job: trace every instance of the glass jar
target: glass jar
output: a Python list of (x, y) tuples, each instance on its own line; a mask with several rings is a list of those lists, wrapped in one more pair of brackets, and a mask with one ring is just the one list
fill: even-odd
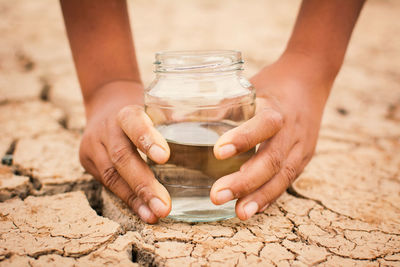
[(166, 188), (170, 194), (172, 201), (172, 209), (169, 217), (177, 220), (190, 222), (215, 221), (235, 217), (235, 201), (231, 201), (223, 205), (214, 205), (211, 201), (209, 195), (211, 187), (218, 178), (239, 170), (241, 165), (255, 153), (255, 149), (224, 160), (217, 160), (213, 153), (213, 146), (221, 135), (251, 118), (255, 111), (255, 91), (249, 81), (242, 76), (242, 67), (243, 63), (240, 51), (186, 51), (160, 52), (156, 54), (155, 68), (156, 78), (145, 91), (145, 109), (155, 126), (167, 141), (171, 152), (170, 158), (166, 164), (159, 165), (148, 159), (148, 162), (156, 177)]

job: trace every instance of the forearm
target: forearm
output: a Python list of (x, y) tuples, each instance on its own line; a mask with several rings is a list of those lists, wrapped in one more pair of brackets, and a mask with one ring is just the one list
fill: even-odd
[(89, 103), (98, 90), (108, 83), (116, 81), (132, 81), (140, 83), (140, 77), (135, 54), (126, 3), (125, 1), (117, 0), (61, 0), (61, 5), (74, 61), (80, 83), (85, 104)]
[(343, 60), (352, 32), (365, 0), (303, 0), (292, 35), (285, 50), (284, 55), (293, 54), (301, 54), (306, 58), (319, 66), (321, 73), (325, 78), (333, 81), (341, 67)]

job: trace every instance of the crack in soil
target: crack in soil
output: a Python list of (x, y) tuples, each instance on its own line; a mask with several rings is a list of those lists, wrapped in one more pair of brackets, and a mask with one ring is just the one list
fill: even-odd
[(303, 195), (295, 190), (294, 187), (290, 186), (291, 189), (286, 191), (288, 192), (287, 193), (297, 198), (309, 200), (313, 201), (325, 209), (339, 216), (342, 216), (351, 220), (359, 220), (358, 218), (354, 218), (350, 216), (346, 215), (331, 209), (332, 208), (329, 208), (325, 205), (320, 200), (311, 198)]
[[(26, 256), (33, 259), (39, 259), (39, 257), (47, 255), (57, 255), (62, 256), (68, 258), (78, 259), (80, 258), (96, 252), (100, 249), (105, 248), (110, 244), (114, 242), (117, 238), (124, 235), (118, 232), (111, 235), (108, 239), (101, 243), (95, 242), (80, 242), (79, 245), (86, 244), (94, 244), (94, 246), (89, 250), (85, 252), (81, 252), (74, 254), (75, 253), (66, 254), (65, 247), (73, 240), (78, 240), (86, 237), (97, 238), (95, 237), (101, 238), (107, 237), (107, 235), (96, 236), (92, 236), (89, 234), (78, 237), (74, 237), (63, 235), (54, 235), (49, 231), (49, 236), (53, 238), (58, 237), (64, 238), (67, 242), (62, 246), (62, 253), (57, 249), (52, 249), (41, 251), (36, 252), (33, 254), (26, 253), (28, 254), (21, 255), (17, 253), (10, 252), (4, 255), (4, 259), (0, 259), (0, 262), (4, 261), (4, 260), (9, 258), (14, 255), (22, 256)], [(37, 231), (22, 231), (20, 227), (10, 218), (5, 215), (1, 215), (2, 217), (6, 217), (15, 227), (20, 233), (37, 234)], [(39, 228), (36, 228), (37, 230), (41, 228), (46, 229), (48, 228), (44, 226)], [(36, 241), (37, 241), (37, 237), (34, 237)]]
[[(335, 256), (337, 256), (345, 259), (360, 260), (376, 261), (379, 259), (384, 259), (388, 254), (397, 253), (392, 251), (385, 254), (380, 254), (382, 255), (373, 258), (369, 258), (355, 257), (346, 256), (339, 254), (332, 250), (332, 248), (322, 244), (318, 241), (314, 241), (310, 242), (307, 237), (306, 237), (298, 231), (298, 227), (301, 225), (296, 224), (291, 218), (287, 218), (294, 224), (295, 233), (300, 239), (301, 242), (307, 245), (316, 245), (319, 247), (325, 248), (328, 252)], [(351, 249), (354, 250), (358, 246), (355, 242), (347, 238), (346, 235), (342, 234), (337, 234), (342, 237), (354, 245), (355, 246)], [(293, 251), (289, 248), (285, 246), (286, 248), (292, 252), (292, 253), (297, 254), (297, 253)], [(323, 232), (324, 230), (320, 228)], [(379, 232), (378, 230), (375, 232)], [(344, 229), (347, 230), (349, 229)], [(339, 250), (340, 246), (338, 249)]]

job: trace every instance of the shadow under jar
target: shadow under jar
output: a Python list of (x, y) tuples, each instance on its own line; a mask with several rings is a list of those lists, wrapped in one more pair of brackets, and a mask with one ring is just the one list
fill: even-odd
[(236, 51), (222, 50), (220, 51), (184, 51), (160, 52), (156, 54), (155, 69), (156, 78), (145, 91), (145, 110), (157, 129), (167, 141), (170, 148), (171, 154), (167, 163), (160, 165), (148, 159), (148, 163), (157, 178), (166, 188), (170, 194), (172, 201), (172, 209), (169, 217), (181, 221), (194, 222), (215, 221), (235, 217), (235, 201), (231, 201), (223, 205), (214, 205), (210, 200), (209, 194), (214, 181), (223, 176), (238, 171), (243, 163), (255, 153), (255, 148), (225, 160), (217, 160), (213, 153), (213, 146), (221, 135), (248, 120), (255, 114), (255, 91), (249, 81), (242, 76), (242, 67), (243, 63), (240, 52)]

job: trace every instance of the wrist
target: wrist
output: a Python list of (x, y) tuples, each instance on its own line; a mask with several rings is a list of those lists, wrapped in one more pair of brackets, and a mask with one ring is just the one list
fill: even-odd
[(289, 63), (293, 69), (304, 70), (312, 70), (315, 78), (327, 84), (332, 84), (334, 81), (342, 65), (342, 61), (338, 60), (332, 59), (328, 53), (327, 55), (295, 47), (288, 47), (281, 56), (278, 60)]
[(321, 62), (304, 54), (303, 53), (285, 53), (274, 63), (264, 68), (256, 75), (251, 80), (252, 84), (255, 85), (257, 97), (266, 98), (274, 98), (286, 105), (293, 105), (298, 106), (298, 103), (307, 103), (311, 106), (316, 109), (322, 110), (329, 95), (335, 76), (331, 71), (322, 67)]
[(84, 103), (87, 120), (88, 122), (95, 114), (104, 113), (102, 112), (111, 113), (116, 113), (123, 107), (129, 105), (135, 104), (139, 105), (143, 105), (143, 87), (141, 83), (136, 82), (132, 81), (127, 81), (119, 80), (117, 81), (113, 81), (103, 85), (94, 90), (91, 95), (84, 98)]

